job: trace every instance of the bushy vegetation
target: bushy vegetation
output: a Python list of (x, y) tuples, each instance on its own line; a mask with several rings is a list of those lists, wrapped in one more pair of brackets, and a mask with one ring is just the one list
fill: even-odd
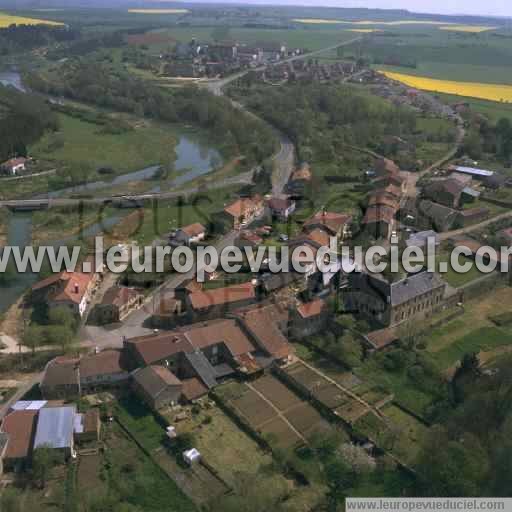
[(31, 94), (26, 94), (9, 87), (0, 86), (0, 162), (15, 156), (26, 156), (28, 146), (40, 138), (45, 132), (50, 130), (55, 131), (58, 127), (58, 119), (43, 99)]
[(214, 140), (218, 142), (222, 151), (231, 154), (243, 154), (249, 164), (261, 161), (273, 152), (275, 145), (275, 137), (271, 129), (261, 121), (243, 115), (226, 99), (213, 96), (208, 92), (193, 86), (172, 90), (163, 90), (132, 75), (123, 69), (114, 67), (108, 62), (100, 61), (92, 57), (71, 60), (59, 68), (58, 76), (30, 74), (26, 77), (29, 86), (39, 91), (95, 104), (103, 107), (169, 122), (179, 122), (197, 125), (208, 130)]

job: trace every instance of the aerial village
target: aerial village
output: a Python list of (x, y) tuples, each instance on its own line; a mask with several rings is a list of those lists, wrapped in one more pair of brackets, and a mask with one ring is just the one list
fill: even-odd
[[(504, 274), (472, 275), (466, 281), (453, 273), (421, 271), (394, 275), (372, 273), (363, 267), (352, 273), (343, 272), (341, 247), (377, 243), (387, 248), (399, 238), (401, 249), (426, 246), (428, 238), (434, 238), (440, 261), (445, 261), (450, 248), (469, 246), (472, 258), (489, 239), (481, 226), (493, 220), (508, 204), (496, 198), (496, 190), (512, 187), (512, 181), (497, 171), (480, 168), (478, 163), (459, 151), (467, 127), (462, 115), (469, 107), (464, 104), (446, 105), (434, 96), (393, 81), (353, 61), (330, 64), (291, 59), (304, 53), (281, 45), (242, 46), (235, 43), (204, 46), (195, 41), (177, 45), (172, 55), (161, 54), (166, 74), (184, 77), (222, 76), (250, 67), (254, 73), (240, 78), (270, 84), (300, 81), (337, 81), (368, 85), (374, 94), (422, 114), (450, 120), (457, 132), (453, 151), (427, 168), (415, 160), (409, 167), (369, 151), (371, 165), (361, 171), (366, 193), (357, 211), (326, 207), (309, 211), (309, 199), (315, 192), (316, 169), (306, 161), (277, 171), (279, 184), (270, 193), (241, 195), (208, 218), (172, 229), (160, 242), (173, 248), (234, 245), (239, 248), (267, 246), (310, 247), (314, 256), (336, 236), (335, 264), (322, 273), (315, 259), (308, 261), (306, 272), (271, 273), (267, 261), (257, 270), (246, 264), (240, 273), (208, 272), (204, 283), (193, 274), (173, 274), (156, 289), (134, 286), (89, 261), (89, 270), (55, 273), (33, 284), (26, 300), (35, 308), (42, 305), (64, 323), (71, 314), (78, 324), (79, 348), (46, 361), (42, 372), (0, 401), (0, 475), (12, 482), (32, 474), (39, 453), (49, 452), (59, 468), (78, 466), (78, 479), (84, 466), (97, 472), (107, 452), (121, 438), (135, 444), (198, 506), (233, 493), (242, 467), (245, 471), (255, 457), (277, 458), (285, 451), (284, 471), (295, 494), (314, 486), (314, 479), (298, 464), (295, 455), (325, 437), (337, 435), (345, 449), (362, 457), (372, 467), (399, 468), (406, 473), (431, 425), (425, 411), (433, 375), (425, 361), (404, 362), (403, 347), (422, 346), (422, 333), (466, 314), (465, 302), (509, 279)], [(11, 177), (32, 171), (31, 158), (13, 158), (1, 164), (2, 172)], [(395, 135), (386, 142), (407, 158), (414, 144)], [(407, 384), (382, 379), (382, 372), (407, 368)], [(496, 227), (496, 240), (511, 243), (512, 229), (507, 225)], [(447, 370), (453, 375), (457, 368), (452, 360)]]

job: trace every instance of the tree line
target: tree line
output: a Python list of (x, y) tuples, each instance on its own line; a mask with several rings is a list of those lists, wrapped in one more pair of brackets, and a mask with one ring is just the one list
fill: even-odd
[(26, 94), (11, 87), (0, 86), (0, 162), (15, 156), (27, 156), (27, 146), (38, 140), (47, 130), (58, 130), (58, 120), (55, 114), (44, 100), (32, 94)]
[(72, 59), (60, 68), (58, 77), (44, 77), (35, 73), (29, 73), (25, 81), (31, 88), (44, 93), (73, 99), (120, 111), (127, 112), (172, 123), (178, 122), (196, 125), (207, 130), (215, 142), (219, 144), (221, 152), (232, 155), (241, 154), (245, 156), (248, 164), (260, 162), (274, 152), (276, 139), (272, 129), (263, 122), (240, 113), (227, 98), (213, 96), (209, 92), (192, 85), (167, 91), (132, 75), (122, 67), (116, 66), (109, 62), (100, 61), (92, 57)]

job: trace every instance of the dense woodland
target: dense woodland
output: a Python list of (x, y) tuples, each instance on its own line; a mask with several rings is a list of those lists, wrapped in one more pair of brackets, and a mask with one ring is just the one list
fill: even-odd
[(333, 154), (345, 144), (367, 148), (378, 149), (385, 135), (407, 136), (412, 134), (416, 127), (416, 114), (409, 110), (395, 108), (381, 100), (361, 92), (351, 86), (329, 85), (318, 86), (314, 83), (275, 88), (265, 86), (233, 90), (236, 96), (243, 98), (249, 108), (259, 113), (272, 124), (280, 128), (297, 145), (300, 156), (303, 160), (315, 160), (328, 161), (333, 159)]
[(12, 25), (8, 27), (0, 29), (0, 55), (7, 55), (40, 47), (46, 46), (53, 43), (61, 43), (73, 41), (79, 37), (79, 33), (66, 27), (62, 27), (45, 25)]
[(26, 156), (27, 146), (41, 137), (45, 131), (58, 129), (58, 121), (55, 114), (44, 100), (34, 95), (22, 93), (11, 87), (0, 86), (0, 162), (14, 156)]
[(179, 122), (197, 125), (207, 130), (212, 138), (219, 144), (221, 151), (227, 154), (243, 154), (248, 164), (259, 162), (272, 153), (276, 143), (275, 136), (270, 128), (263, 122), (240, 114), (227, 99), (216, 97), (208, 92), (192, 86), (170, 91), (161, 89), (136, 77), (122, 69), (113, 67), (109, 62), (101, 62), (91, 57), (71, 60), (60, 69), (58, 78), (45, 77), (32, 73), (27, 76), (27, 84), (33, 89), (52, 95), (78, 100), (119, 111), (132, 113), (138, 116), (146, 116), (168, 122)]

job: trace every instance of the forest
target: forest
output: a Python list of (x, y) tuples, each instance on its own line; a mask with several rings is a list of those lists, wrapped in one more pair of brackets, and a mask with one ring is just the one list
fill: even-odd
[(0, 86), (0, 162), (14, 156), (26, 156), (27, 146), (39, 139), (48, 130), (55, 131), (58, 127), (57, 117), (48, 104), (41, 98), (34, 95), (20, 92), (11, 87)]

